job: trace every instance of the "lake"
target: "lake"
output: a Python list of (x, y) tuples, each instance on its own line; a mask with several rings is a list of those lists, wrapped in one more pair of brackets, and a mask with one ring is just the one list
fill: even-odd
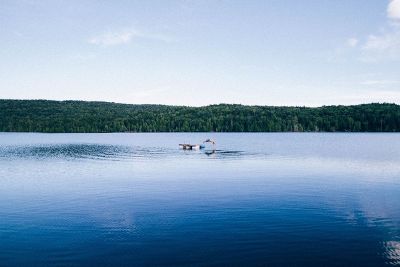
[[(0, 266), (371, 266), (400, 265), (400, 134), (310, 133), (131, 133), (109, 134), (62, 134), (0, 133)], [(213, 138), (217, 140), (216, 150), (186, 151), (179, 149), (178, 143), (198, 143), (207, 138)]]

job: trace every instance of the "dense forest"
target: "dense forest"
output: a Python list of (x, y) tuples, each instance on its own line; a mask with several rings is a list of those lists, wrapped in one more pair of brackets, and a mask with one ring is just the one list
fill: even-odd
[(350, 106), (326, 106), (314, 108), (302, 107), (248, 106), (243, 105), (223, 104), (200, 107), (171, 106), (161, 105), (136, 105), (101, 102), (67, 101), (27, 100), (0, 100), (0, 132), (7, 132), (190, 132), (275, 132), (288, 131), (301, 132), (305, 131), (340, 132), (400, 132), (400, 105), (392, 104), (366, 104)]

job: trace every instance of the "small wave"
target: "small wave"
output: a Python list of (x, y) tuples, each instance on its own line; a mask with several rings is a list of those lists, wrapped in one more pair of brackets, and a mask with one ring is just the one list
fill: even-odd
[(45, 144), (46, 145), (18, 146), (10, 146), (0, 147), (0, 158), (12, 159), (15, 158), (22, 159), (20, 158), (49, 159), (61, 158), (70, 160), (77, 159), (109, 160), (121, 160), (133, 158), (148, 158), (161, 157), (164, 155), (169, 153), (166, 149), (158, 148), (152, 148), (134, 147), (115, 145), (89, 144), (63, 144), (49, 145)]

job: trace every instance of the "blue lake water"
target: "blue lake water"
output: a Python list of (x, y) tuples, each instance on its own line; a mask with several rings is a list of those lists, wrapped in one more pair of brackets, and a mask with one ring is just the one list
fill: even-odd
[[(288, 133), (219, 133), (87, 134), (50, 134), (0, 133), (0, 266), (371, 266), (400, 265), (400, 134)], [(216, 151), (180, 151), (178, 144), (184, 142), (197, 143), (207, 138), (214, 138), (217, 142)]]

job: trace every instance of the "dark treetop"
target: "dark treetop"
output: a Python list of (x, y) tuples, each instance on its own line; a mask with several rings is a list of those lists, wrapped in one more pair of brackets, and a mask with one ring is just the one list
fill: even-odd
[(400, 106), (395, 104), (366, 104), (350, 106), (325, 106), (316, 108), (300, 107), (249, 106), (225, 104), (213, 105), (202, 107), (169, 106), (161, 105), (136, 105), (101, 102), (67, 101), (27, 100), (0, 100), (0, 131), (5, 132), (123, 132), (127, 131), (136, 132), (206, 132), (210, 131), (221, 132), (269, 132), (292, 131), (326, 131), (330, 132), (339, 131), (366, 132), (400, 132)]

